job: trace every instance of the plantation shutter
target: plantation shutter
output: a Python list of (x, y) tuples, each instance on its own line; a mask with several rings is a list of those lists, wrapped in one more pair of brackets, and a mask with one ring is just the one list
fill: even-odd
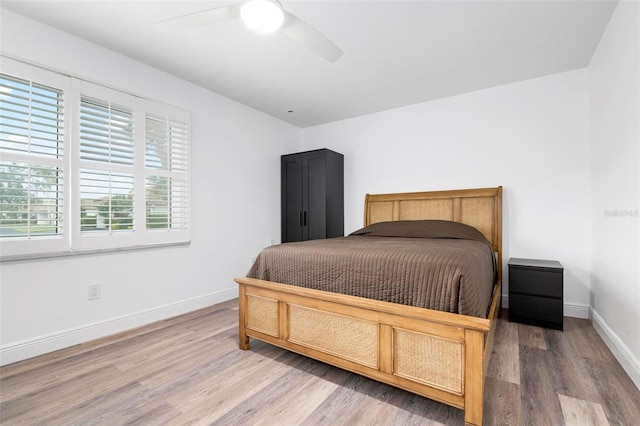
[(64, 90), (5, 74), (0, 74), (0, 152), (1, 156), (0, 167), (0, 239), (24, 238), (29, 239), (62, 235), (64, 231), (64, 181), (65, 177), (63, 157), (64, 151)]
[(146, 208), (146, 228), (150, 231), (158, 231), (163, 230), (172, 232), (187, 231), (189, 226), (189, 187), (188, 183), (189, 149), (188, 120), (147, 112), (145, 128), (145, 186)]
[(80, 105), (80, 121), (79, 125), (80, 149), (80, 220), (82, 233), (99, 233), (110, 234), (114, 232), (132, 232), (134, 227), (134, 128), (132, 108), (116, 104), (109, 101), (82, 95)]

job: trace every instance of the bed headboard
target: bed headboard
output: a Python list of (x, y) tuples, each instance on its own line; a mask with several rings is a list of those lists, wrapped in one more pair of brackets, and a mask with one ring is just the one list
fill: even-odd
[(459, 222), (475, 227), (492, 243), (494, 251), (498, 253), (499, 276), (502, 276), (502, 186), (490, 188), (403, 193), (381, 194), (367, 194), (365, 200), (364, 222), (365, 226), (379, 222), (387, 221), (437, 219)]

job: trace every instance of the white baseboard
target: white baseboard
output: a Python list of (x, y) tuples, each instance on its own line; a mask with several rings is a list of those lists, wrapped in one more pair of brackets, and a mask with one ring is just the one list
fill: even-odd
[(237, 287), (170, 304), (165, 305), (107, 320), (89, 324), (74, 328), (13, 343), (0, 347), (0, 365), (5, 365), (103, 337), (161, 320), (186, 313), (238, 297)]
[(638, 389), (640, 389), (640, 361), (636, 358), (622, 341), (605, 322), (604, 320), (595, 310), (591, 309), (592, 323), (595, 329), (612, 352), (615, 357), (630, 377)]
[[(589, 319), (590, 307), (585, 305), (581, 305), (566, 303), (564, 303), (563, 308), (563, 315), (565, 316), (584, 319)], [(509, 308), (509, 298), (508, 294), (502, 294), (502, 308)]]
[(581, 305), (565, 303), (563, 306), (563, 315), (569, 317), (585, 319), (589, 319), (590, 307), (585, 305)]

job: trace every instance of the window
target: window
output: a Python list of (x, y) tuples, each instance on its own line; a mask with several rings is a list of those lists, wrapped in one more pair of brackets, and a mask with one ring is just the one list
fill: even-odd
[(81, 163), (80, 174), (81, 232), (112, 232), (122, 230), (133, 231), (134, 170), (133, 113), (130, 109), (103, 101), (82, 97), (80, 107), (80, 159)]
[(8, 68), (3, 57), (3, 73), (0, 77), (0, 236), (3, 258), (52, 252), (112, 249), (171, 243), (188, 242), (190, 237), (189, 220), (190, 191), (189, 186), (189, 112), (133, 96), (84, 81), (52, 73), (7, 59)]
[(3, 60), (3, 72), (0, 76), (0, 240), (2, 244), (2, 254), (22, 254), (38, 251), (44, 252), (69, 249), (68, 238), (66, 187), (68, 180), (68, 171), (65, 163), (67, 123), (65, 112), (65, 94), (69, 87), (68, 79), (52, 73), (8, 61)]
[(182, 241), (190, 237), (190, 217), (189, 142), (190, 116), (185, 111), (165, 105), (147, 103), (145, 121), (144, 162), (144, 208), (146, 235), (147, 241)]
[(181, 231), (188, 229), (188, 202), (189, 198), (188, 171), (188, 122), (168, 115), (161, 115), (149, 113), (146, 117), (145, 166), (146, 228), (150, 230)]
[(144, 115), (144, 102), (130, 95), (81, 80), (76, 86), (79, 93), (78, 109), (75, 114), (76, 119), (77, 150), (78, 200), (73, 206), (73, 212), (80, 216), (79, 232), (75, 233), (73, 246), (81, 250), (118, 248), (144, 245), (143, 225), (136, 220), (144, 216), (136, 211), (136, 201), (145, 198), (136, 186), (137, 182), (143, 178), (136, 167), (142, 160), (140, 156), (143, 150), (138, 147), (143, 141), (144, 127), (137, 125), (136, 118)]

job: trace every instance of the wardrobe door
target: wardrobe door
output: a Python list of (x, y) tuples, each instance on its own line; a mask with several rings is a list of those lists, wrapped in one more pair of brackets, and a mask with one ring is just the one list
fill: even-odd
[(327, 238), (327, 218), (326, 163), (326, 151), (307, 153), (303, 162), (303, 239), (306, 240)]
[(302, 174), (303, 166), (302, 155), (288, 155), (282, 156), (281, 171), (281, 188), (282, 193), (281, 200), (281, 242), (303, 241), (303, 183)]

